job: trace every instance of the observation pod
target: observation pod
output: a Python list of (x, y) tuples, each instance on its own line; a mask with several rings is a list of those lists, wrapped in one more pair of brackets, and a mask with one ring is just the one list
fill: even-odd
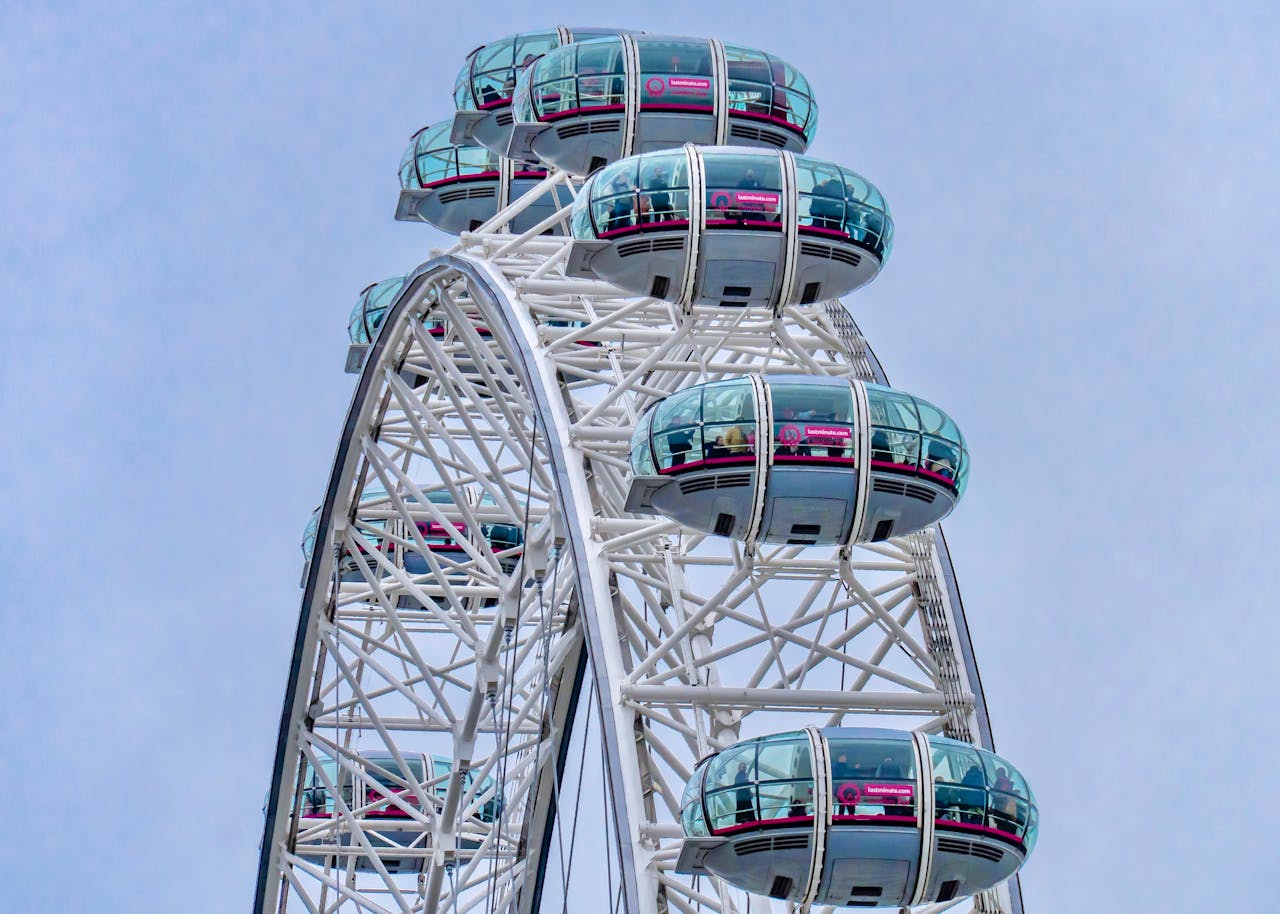
[(456, 79), (453, 94), (457, 110), (450, 127), (450, 135), (454, 143), (478, 143), (500, 155), (506, 154), (513, 124), (511, 105), (519, 76), (529, 65), (550, 51), (574, 41), (619, 34), (620, 30), (605, 28), (571, 28), (558, 25), (555, 29), (515, 34), (481, 46), (470, 52)]
[(589, 179), (575, 201), (572, 219), (573, 244), (566, 270), (571, 275), (601, 278), (637, 295), (647, 295), (686, 305), (767, 306), (775, 308), (837, 297), (868, 283), (878, 274), (891, 249), (893, 225), (886, 202), (876, 187), (852, 171), (830, 163), (786, 152), (730, 147), (702, 148), (687, 146), (680, 150), (650, 153), (617, 161)]
[(630, 460), (634, 475), (626, 504), (627, 512), (660, 514), (700, 531), (748, 542), (829, 545), (877, 541), (918, 531), (946, 517), (963, 493), (969, 470), (969, 456), (960, 430), (947, 415), (922, 399), (886, 387), (845, 378), (755, 375), (686, 388), (652, 405), (641, 417), (632, 435)]
[[(403, 766), (391, 754), (370, 752), (345, 767), (329, 756), (321, 761), (322, 774), (309, 762), (305, 767), (299, 806), (299, 854), (305, 859), (320, 863), (325, 856), (307, 850), (307, 831), (342, 819), (331, 784), (353, 815), (369, 823), (364, 834), (380, 848), (420, 846), (422, 831), (426, 828), (425, 807), (441, 813), (454, 767), (453, 758), (416, 752), (402, 752)], [(467, 838), (469, 824), (480, 834), (500, 815), (505, 801), (491, 776), (478, 780), (469, 768), (462, 774), (462, 826), (458, 845), (461, 850), (477, 850), (480, 837)], [(409, 872), (421, 868), (423, 862), (421, 852), (402, 858), (380, 854), (381, 860), (390, 872)], [(319, 834), (315, 843), (350, 846), (353, 840), (340, 823), (336, 843), (330, 834)], [(367, 857), (356, 855), (356, 869), (373, 869)]]
[[(346, 373), (357, 374), (361, 371), (370, 346), (376, 338), (388, 309), (394, 304), (405, 284), (407, 276), (395, 276), (367, 286), (361, 293), (349, 317), (348, 330), (350, 341), (345, 368)], [(448, 336), (448, 325), (444, 319), (423, 319), (423, 326), (432, 337), (443, 339)], [(399, 374), (410, 386), (418, 387), (427, 380), (423, 372), (406, 368)], [(474, 371), (472, 360), (464, 350), (453, 354), (455, 363)], [(478, 326), (475, 331), (484, 339), (492, 335), (484, 326)]]
[[(412, 531), (399, 529), (404, 526), (387, 493), (380, 489), (366, 491), (361, 500), (355, 529), (367, 542), (410, 575), (432, 575), (433, 571), (417, 540), (422, 542), (451, 580), (450, 568), (472, 560), (475, 545), (482, 540), (495, 555), (503, 572), (510, 575), (522, 556), (523, 532), (517, 525), (479, 521), (475, 535), (461, 518), (454, 499), (446, 490), (425, 491), (426, 499), (436, 510), (424, 509), (417, 498), (408, 494), (401, 494), (412, 515), (424, 515), (414, 520), (417, 538)], [(464, 486), (463, 494), (472, 515), (491, 515), (496, 503), (488, 493)], [(314, 553), (320, 512), (318, 507), (308, 521), (301, 545), (305, 561), (303, 579), (305, 586), (306, 570)], [(346, 553), (339, 565), (340, 580), (348, 582), (364, 581), (357, 559)]]
[[(446, 122), (426, 127), (414, 134), (400, 164), (399, 175), (402, 188), (395, 218), (401, 221), (424, 221), (447, 233), (456, 234), (475, 230), (547, 177), (545, 165), (528, 165), (505, 158), (481, 146), (453, 144), (449, 139), (450, 124)], [(541, 195), (512, 219), (508, 229), (520, 235), (545, 221), (572, 201), (568, 190), (557, 186), (550, 194)], [(557, 223), (546, 230), (546, 234), (564, 234), (562, 227)]]
[(687, 785), (681, 805), (685, 840), (676, 870), (685, 873), (712, 873), (747, 891), (804, 904), (891, 907), (943, 902), (989, 889), (1009, 878), (1021, 867), (1036, 842), (1038, 815), (1033, 795), (1019, 771), (998, 755), (957, 740), (914, 732), (867, 728), (811, 728), (744, 741), (701, 762)]
[(555, 49), (531, 65), (519, 78), (513, 108), (516, 122), (505, 154), (518, 159), (538, 158), (576, 175), (586, 175), (613, 161), (637, 153), (674, 148), (686, 143), (705, 145), (736, 144), (804, 152), (816, 131), (817, 107), (807, 79), (791, 65), (763, 51), (699, 38), (623, 34), (583, 41)]

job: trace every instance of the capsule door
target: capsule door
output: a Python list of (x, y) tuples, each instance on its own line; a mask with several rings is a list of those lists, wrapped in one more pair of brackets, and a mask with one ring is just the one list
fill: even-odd
[(697, 152), (702, 164), (704, 207), (693, 302), (731, 307), (771, 306), (779, 300), (784, 279), (787, 248), (785, 228), (790, 204), (785, 187), (783, 161), (777, 154), (709, 150)]
[(637, 153), (675, 148), (687, 143), (709, 145), (717, 142), (717, 87), (715, 43), (702, 39), (642, 37), (634, 39), (638, 71), (632, 78), (636, 84), (635, 95), (638, 100), (633, 151)]
[(856, 459), (859, 429), (852, 387), (847, 381), (785, 378), (769, 381), (772, 450), (760, 536), (763, 541), (810, 545), (844, 543), (856, 512), (859, 495), (859, 472)]
[(917, 813), (925, 773), (920, 770), (912, 740), (906, 733), (874, 737), (841, 734), (837, 731), (824, 733), (831, 770), (831, 818), (817, 899), (824, 903), (859, 906), (902, 906), (913, 896), (919, 871), (921, 842)]

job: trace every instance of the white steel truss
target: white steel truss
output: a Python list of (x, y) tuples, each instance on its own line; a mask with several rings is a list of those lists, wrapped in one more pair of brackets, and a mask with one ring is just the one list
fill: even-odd
[[(940, 733), (993, 748), (985, 705), (945, 543), (937, 529), (852, 549), (741, 544), (691, 531), (670, 520), (625, 513), (633, 422), (648, 403), (682, 387), (752, 372), (784, 371), (885, 380), (843, 304), (832, 300), (781, 310), (690, 307), (626, 296), (607, 283), (566, 277), (567, 240), (540, 233), (566, 221), (567, 210), (518, 237), (499, 230), (540, 195), (573, 182), (557, 173), (412, 275), (367, 354), (337, 454), (308, 569), (264, 837), (255, 910), (414, 912), (538, 911), (575, 705), (590, 692), (599, 721), (620, 885), (612, 906), (632, 914), (757, 911), (771, 904), (720, 883), (677, 875), (680, 793), (697, 760), (744, 737), (810, 725), (884, 724)], [(973, 900), (976, 911), (1022, 913), (1016, 879)], [(497, 526), (522, 530), (523, 543), (494, 543), (481, 532)], [(417, 753), (429, 760), (420, 777), (404, 775)]]

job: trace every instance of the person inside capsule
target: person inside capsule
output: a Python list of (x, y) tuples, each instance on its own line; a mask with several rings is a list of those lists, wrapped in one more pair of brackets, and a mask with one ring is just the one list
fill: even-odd
[[(681, 800), (681, 822), (686, 837), (676, 872), (716, 874), (737, 887), (787, 900), (841, 905), (898, 906), (974, 894), (1009, 878), (1034, 848), (1039, 818), (1027, 783), (1008, 762), (993, 753), (956, 740), (874, 728), (827, 728), (777, 734), (745, 740), (699, 762)], [(929, 862), (921, 860), (921, 791), (932, 791), (934, 838), (925, 847)], [(810, 839), (818, 809), (828, 810), (823, 857), (814, 861)], [(813, 774), (816, 741), (829, 761), (830, 778)], [(812, 868), (817, 867), (816, 892), (803, 898)], [(917, 759), (923, 751), (929, 762), (922, 771)], [(770, 856), (749, 856), (772, 847)], [(761, 845), (761, 836), (771, 836), (770, 844)]]
[(561, 28), (511, 35), (481, 46), (469, 54), (455, 81), (453, 96), (457, 111), (449, 133), (456, 142), (475, 141), (500, 155), (506, 155), (513, 117), (509, 109), (518, 87), (521, 75), (548, 52), (573, 41), (619, 34), (619, 30), (606, 28), (568, 29)]
[[(684, 303), (742, 307), (809, 303), (847, 293), (875, 279), (891, 250), (892, 224), (881, 192), (857, 174), (834, 164), (786, 152), (735, 147), (704, 147), (696, 155), (686, 150), (651, 152), (615, 161), (592, 175), (575, 201), (570, 224), (574, 242), (566, 269), (569, 275), (601, 278), (632, 292)], [(702, 212), (691, 206), (690, 168), (701, 170)], [(783, 173), (794, 165), (795, 181), (784, 188)], [(654, 236), (649, 243), (633, 244), (631, 236)]]
[[(423, 221), (451, 234), (473, 231), (492, 218), (499, 210), (530, 191), (547, 176), (546, 166), (508, 160), (480, 145), (472, 143), (454, 143), (450, 137), (451, 123), (444, 122), (424, 127), (413, 136), (402, 158), (399, 170), (401, 189), (396, 215), (398, 221)], [(522, 233), (545, 221), (559, 209), (571, 203), (568, 192), (562, 188), (555, 188), (511, 219), (509, 230)], [(545, 234), (563, 234), (563, 227), (555, 225), (545, 230)]]
[(456, 78), (454, 90), (455, 105), (460, 110), (484, 110), (509, 104), (521, 72), (539, 57), (560, 44), (562, 39), (556, 29), (511, 35), (482, 46), (470, 54)]
[[(949, 514), (965, 490), (970, 462), (956, 423), (927, 401), (886, 387), (829, 377), (763, 376), (758, 383), (749, 377), (712, 382), (675, 392), (643, 412), (633, 432), (630, 457), (633, 475), (626, 503), (628, 512), (661, 514), (700, 531), (740, 539), (808, 545), (877, 541), (921, 530)], [(757, 397), (767, 397), (768, 413), (757, 413)]]
[[(388, 752), (369, 752), (362, 755), (363, 767), (357, 778), (330, 756), (322, 757), (321, 767), (350, 809), (361, 809), (364, 817), (409, 819), (413, 816), (405, 807), (416, 810), (422, 808), (414, 786), (422, 787), (426, 796), (444, 801), (453, 767), (453, 759), (442, 755), (427, 756), (416, 752), (402, 752), (403, 766)], [(324, 779), (310, 762), (305, 767), (299, 814), (305, 818), (336, 818), (337, 811), (333, 793), (325, 787)], [(471, 794), (471, 815), (480, 822), (492, 823), (502, 811), (503, 799), (492, 777), (486, 775), (477, 788), (475, 773), (467, 769), (463, 782), (464, 794)], [(389, 798), (393, 794), (404, 806)]]
[[(639, 35), (629, 38), (614, 36), (577, 42), (554, 49), (530, 65), (519, 77), (512, 102), (516, 125), (506, 154), (521, 157), (531, 154), (575, 174), (589, 174), (626, 153), (674, 148), (689, 142), (708, 145), (717, 141), (762, 148), (804, 151), (816, 130), (817, 110), (809, 84), (796, 69), (762, 51), (725, 44), (723, 62), (713, 55), (710, 41), (694, 38)], [(624, 142), (623, 121), (632, 125), (629, 142)], [(721, 116), (728, 127), (724, 136), (716, 129)], [(716, 86), (725, 86), (721, 97)]]

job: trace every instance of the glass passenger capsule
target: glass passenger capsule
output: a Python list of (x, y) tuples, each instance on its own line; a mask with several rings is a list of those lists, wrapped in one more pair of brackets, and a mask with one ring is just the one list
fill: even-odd
[(395, 301), (404, 286), (407, 275), (399, 275), (371, 284), (363, 289), (349, 317), (348, 332), (351, 343), (358, 345), (369, 345), (376, 336), (387, 310)]
[(632, 482), (626, 505), (628, 512), (662, 514), (694, 529), (739, 540), (818, 545), (876, 541), (920, 530), (948, 515), (965, 490), (970, 458), (959, 428), (947, 415), (926, 401), (883, 386), (842, 378), (795, 376), (748, 376), (685, 388), (650, 406), (638, 421), (631, 440)]
[(891, 251), (893, 225), (886, 202), (876, 187), (854, 172), (830, 163), (785, 152), (730, 147), (686, 148), (626, 158), (604, 168), (590, 178), (575, 201), (572, 218), (573, 245), (566, 270), (572, 275), (601, 278), (637, 295), (648, 295), (683, 304), (778, 307), (838, 297), (873, 280)]
[[(407, 281), (408, 276), (395, 276), (367, 286), (361, 293), (349, 317), (348, 332), (350, 340), (345, 369), (347, 373), (358, 374), (362, 369), (369, 350), (383, 324), (387, 311), (397, 300)], [(437, 339), (449, 341), (449, 325), (444, 319), (427, 317), (422, 323), (428, 334)], [(452, 354), (453, 361), (467, 374), (475, 373), (473, 358), (460, 346), (459, 351)], [(425, 382), (427, 375), (407, 366), (400, 373), (406, 382), (415, 387)], [(481, 338), (491, 337), (490, 331), (482, 325), (474, 327)]]
[[(395, 217), (402, 221), (423, 221), (451, 234), (473, 231), (534, 187), (548, 175), (545, 166), (520, 163), (503, 157), (481, 146), (453, 144), (449, 137), (450, 124), (446, 122), (423, 128), (414, 135), (401, 161), (399, 175), (402, 188)], [(572, 201), (568, 190), (557, 186), (551, 193), (542, 195), (512, 219), (508, 230), (519, 234), (537, 226)], [(560, 226), (554, 225), (547, 234), (565, 234)]]
[[(399, 846), (418, 846), (424, 827), (424, 802), (438, 814), (442, 811), (454, 765), (451, 757), (402, 751), (403, 766), (387, 752), (363, 753), (359, 762), (345, 768), (330, 756), (322, 760), (323, 777), (310, 762), (305, 767), (299, 806), (301, 835), (327, 820), (342, 820), (334, 792), (326, 786), (326, 780), (337, 788), (336, 794), (356, 817), (367, 821), (366, 837), (382, 850), (378, 857), (391, 872), (413, 871), (423, 864), (420, 854), (399, 858), (387, 850)], [(479, 837), (467, 838), (468, 824), (474, 832), (483, 831), (500, 816), (505, 800), (491, 776), (478, 780), (469, 769), (462, 778), (460, 849), (473, 850), (480, 846)], [(321, 835), (315, 843), (351, 845), (351, 835), (342, 831), (335, 843), (331, 835)], [(305, 836), (299, 840), (299, 853), (307, 860), (323, 859), (320, 855), (307, 852)], [(366, 857), (356, 856), (357, 869), (372, 868)]]
[(573, 28), (559, 26), (554, 29), (510, 35), (471, 51), (456, 79), (453, 94), (457, 112), (451, 126), (451, 138), (458, 143), (476, 142), (501, 155), (506, 155), (512, 124), (511, 102), (521, 71), (551, 50), (574, 41), (618, 34), (619, 30), (606, 28)]
[(513, 108), (516, 121), (506, 155), (524, 159), (535, 157), (576, 175), (586, 175), (615, 160), (633, 154), (677, 147), (685, 143), (752, 146), (800, 151), (807, 148), (817, 127), (817, 107), (807, 79), (791, 65), (763, 51), (699, 38), (635, 35), (617, 35), (558, 47), (531, 65), (519, 78)]
[(1009, 878), (1022, 866), (1037, 840), (1038, 814), (1033, 794), (1017, 768), (993, 753), (950, 738), (894, 730), (869, 728), (812, 728), (743, 741), (700, 762), (685, 790), (681, 816), (685, 840), (676, 870), (685, 873), (710, 873), (751, 892), (805, 904), (893, 907), (941, 902), (987, 890)]
[[(470, 547), (482, 540), (495, 555), (504, 573), (512, 574), (522, 554), (523, 532), (518, 525), (480, 521), (475, 536), (462, 517), (451, 494), (442, 488), (425, 492), (427, 499), (447, 521), (443, 523), (419, 505), (416, 497), (406, 494), (402, 495), (413, 517), (418, 537), (404, 529), (390, 497), (380, 487), (366, 490), (361, 502), (354, 528), (370, 545), (410, 575), (425, 576), (433, 574), (430, 562), (417, 542), (419, 538), (447, 576), (451, 567), (473, 560)], [(492, 515), (496, 504), (491, 495), (464, 486), (464, 495), (473, 515)], [(320, 511), (318, 507), (307, 522), (301, 546), (306, 563), (310, 563), (316, 544)], [(348, 554), (338, 567), (341, 580), (351, 582), (364, 581), (364, 576), (355, 557)], [(375, 564), (376, 560), (367, 557), (366, 564)], [(388, 531), (389, 520), (394, 526)]]

